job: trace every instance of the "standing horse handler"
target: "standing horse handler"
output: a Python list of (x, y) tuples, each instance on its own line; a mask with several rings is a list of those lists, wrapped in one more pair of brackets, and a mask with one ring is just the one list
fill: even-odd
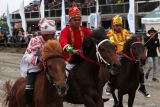
[[(77, 7), (75, 2), (73, 2), (72, 6), (69, 10), (69, 26), (67, 26), (61, 31), (60, 38), (60, 43), (63, 49), (63, 56), (66, 61), (66, 68), (67, 70), (71, 70), (75, 65), (76, 64), (79, 62), (78, 54), (81, 50), (83, 41), (85, 38), (90, 36), (91, 32), (91, 30), (85, 27), (81, 26), (80, 27), (81, 21), (81, 13), (79, 9)], [(66, 73), (68, 74), (67, 71)]]
[[(112, 42), (116, 44), (118, 49), (117, 48), (117, 52), (121, 57), (122, 53), (123, 47), (126, 41), (127, 40), (131, 38), (131, 36), (127, 30), (123, 28), (122, 27), (122, 17), (119, 15), (117, 15), (113, 17), (112, 22), (112, 29), (109, 29), (108, 33), (107, 31), (107, 35)], [(116, 79), (117, 75), (120, 71), (120, 66), (116, 66), (118, 67), (115, 67), (111, 70), (108, 83), (108, 88), (107, 86), (106, 92), (111, 92), (111, 91), (113, 88), (113, 84)], [(141, 71), (140, 78), (139, 82), (140, 80), (140, 85), (139, 92), (140, 92), (146, 97), (150, 97), (150, 95), (146, 90), (144, 82), (144, 74), (142, 66), (140, 69)]]
[(35, 79), (37, 75), (40, 70), (40, 68), (38, 66), (39, 61), (40, 57), (40, 50), (42, 46), (47, 40), (54, 39), (55, 34), (56, 30), (55, 21), (52, 20), (48, 20), (44, 18), (39, 21), (40, 31), (41, 29), (41, 35), (39, 36), (37, 36), (31, 39), (29, 43), (25, 53), (22, 58), (20, 67), (21, 69), (21, 75), (25, 77), (26, 77), (26, 81), (25, 92), (24, 94), (27, 106), (27, 107), (31, 107), (32, 102), (32, 98), (34, 90), (34, 85)]

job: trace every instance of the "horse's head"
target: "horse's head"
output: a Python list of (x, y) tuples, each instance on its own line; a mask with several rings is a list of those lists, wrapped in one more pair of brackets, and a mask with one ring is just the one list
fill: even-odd
[(55, 86), (59, 95), (65, 95), (68, 89), (68, 87), (66, 83), (65, 76), (65, 62), (63, 58), (62, 57), (62, 50), (60, 45), (58, 41), (54, 40), (49, 40), (48, 42), (44, 44), (41, 50), (42, 59), (43, 65), (44, 68), (46, 73), (45, 73), (47, 78), (52, 85)]
[(146, 52), (144, 46), (141, 42), (142, 41), (138, 41), (136, 37), (133, 37), (127, 41), (124, 46), (124, 50), (123, 51), (124, 55), (128, 56), (128, 58), (134, 61), (146, 60), (146, 53), (145, 55)]
[(93, 55), (95, 52), (96, 56), (96, 57), (99, 63), (104, 63), (108, 65), (116, 64), (120, 64), (119, 63), (118, 57), (116, 53), (116, 48), (114, 44), (113, 44), (107, 39), (105, 31), (103, 28), (99, 28), (95, 30), (93, 30), (91, 37), (86, 39), (84, 42), (83, 47), (83, 51), (85, 55), (86, 53), (86, 56), (90, 56), (88, 55), (91, 54)]

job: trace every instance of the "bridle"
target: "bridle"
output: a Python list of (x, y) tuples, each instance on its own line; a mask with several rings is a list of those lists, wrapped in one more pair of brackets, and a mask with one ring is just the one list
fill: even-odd
[(99, 51), (99, 47), (105, 42), (110, 42), (110, 40), (106, 39), (105, 39), (100, 42), (101, 43), (96, 44), (96, 53), (97, 59), (99, 63), (104, 63), (109, 66), (112, 65), (106, 61), (102, 56)]
[(96, 53), (97, 61), (99, 62), (97, 62), (90, 58), (81, 53), (79, 53), (79, 56), (87, 61), (95, 64), (101, 66), (102, 64), (106, 64), (107, 66), (111, 66), (111, 64), (109, 63), (104, 59), (99, 51), (99, 48), (103, 43), (108, 42), (112, 42), (110, 40), (106, 39), (103, 40), (97, 44), (96, 45)]
[(57, 56), (53, 55), (54, 56), (51, 56), (44, 60), (41, 60), (42, 63), (44, 68), (45, 74), (48, 80), (52, 85), (53, 86), (57, 87), (59, 85), (55, 83), (51, 78), (53, 78), (49, 73), (47, 67), (47, 61), (50, 59), (54, 59), (59, 58), (63, 59), (64, 58), (60, 55), (55, 55)]
[(133, 42), (130, 47), (130, 56), (124, 53), (122, 55), (123, 57), (129, 59), (130, 61), (139, 62), (141, 60), (136, 59), (134, 55), (133, 54), (133, 46), (137, 44), (141, 44), (142, 46), (144, 45), (140, 42)]

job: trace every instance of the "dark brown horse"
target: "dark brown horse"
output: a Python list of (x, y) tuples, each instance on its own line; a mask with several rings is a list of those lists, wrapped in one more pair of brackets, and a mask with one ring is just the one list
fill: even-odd
[[(41, 56), (42, 54), (43, 63), (41, 63), (42, 70), (41, 71), (37, 76), (35, 83), (35, 86), (33, 98), (33, 107), (63, 107), (63, 95), (66, 94), (67, 87), (65, 79), (65, 62), (63, 58), (61, 57), (62, 53), (61, 51), (62, 51), (60, 44), (58, 42), (54, 40), (50, 40), (42, 47)], [(13, 85), (13, 86), (9, 83), (11, 82), (6, 82), (5, 86), (6, 96), (7, 94), (5, 104), (7, 105), (8, 103), (8, 107), (26, 107), (24, 97), (25, 82), (25, 78), (21, 77), (16, 80), (16, 81)]]
[[(123, 107), (123, 95), (128, 94), (128, 107), (133, 107), (134, 98), (135, 98), (136, 91), (139, 85), (139, 77), (141, 70), (141, 61), (146, 59), (145, 50), (145, 49), (142, 43), (137, 41), (137, 39), (136, 37), (132, 37), (134, 38), (130, 39), (125, 43), (122, 57), (120, 63), (121, 61), (121, 67), (120, 74), (117, 75), (117, 78), (114, 84), (112, 92), (111, 92), (114, 99), (114, 107)], [(115, 89), (118, 89), (118, 99), (115, 94), (115, 93)]]
[(118, 64), (118, 56), (117, 56), (115, 47), (106, 37), (105, 31), (102, 29), (98, 29), (93, 31), (91, 37), (87, 38), (83, 43), (83, 55), (81, 54), (79, 55), (83, 58), (82, 59), (81, 63), (74, 67), (70, 72), (67, 83), (68, 83), (69, 87), (67, 94), (64, 99), (66, 101), (75, 104), (84, 104), (85, 106), (86, 107), (104, 107), (104, 103), (102, 99), (102, 95), (103, 87), (105, 83), (107, 78), (105, 69), (106, 65), (109, 67), (113, 65), (114, 64)]

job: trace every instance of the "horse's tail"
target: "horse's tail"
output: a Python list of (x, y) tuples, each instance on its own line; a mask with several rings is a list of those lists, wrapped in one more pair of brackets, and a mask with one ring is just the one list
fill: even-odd
[(4, 85), (5, 97), (3, 105), (5, 106), (6, 105), (9, 103), (10, 99), (12, 96), (12, 85), (10, 80), (6, 81)]

